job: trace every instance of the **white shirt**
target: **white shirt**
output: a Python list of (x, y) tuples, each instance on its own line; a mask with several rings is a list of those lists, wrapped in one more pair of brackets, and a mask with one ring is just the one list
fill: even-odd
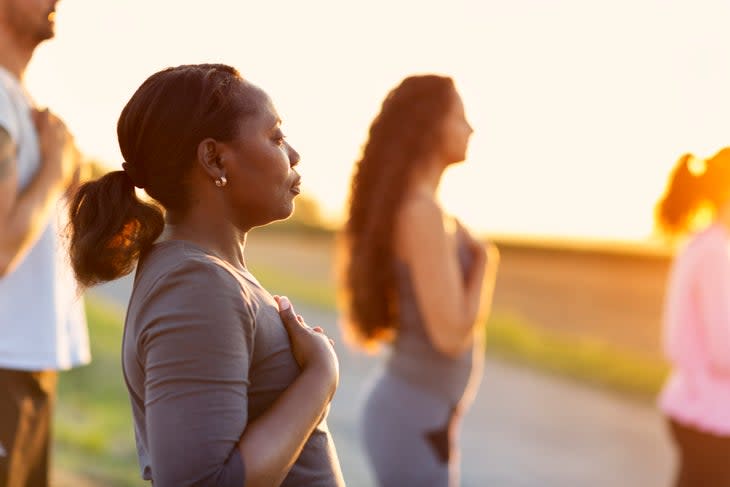
[[(60, 236), (67, 223), (67, 202), (62, 198), (50, 216), (41, 235), (11, 273), (0, 279), (0, 368), (27, 370), (66, 369), (90, 362), (88, 335), (82, 299), (70, 265), (66, 240)], [(32, 116), (32, 101), (16, 77), (0, 66), (0, 124), (10, 135), (17, 147), (18, 188), (21, 192), (31, 181), (41, 164), (39, 142)]]

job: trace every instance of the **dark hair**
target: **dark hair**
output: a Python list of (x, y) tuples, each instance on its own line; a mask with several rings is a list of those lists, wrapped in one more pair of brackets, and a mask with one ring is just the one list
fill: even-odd
[(432, 75), (408, 77), (388, 94), (370, 128), (368, 138), (356, 167), (351, 187), (348, 218), (340, 240), (340, 298), (346, 313), (346, 332), (363, 346), (370, 347), (378, 342), (392, 339), (398, 324), (397, 297), (394, 270), (394, 221), (412, 176), (442, 145), (442, 123), (452, 106), (457, 93), (451, 78)]
[(716, 212), (721, 205), (725, 204), (730, 196), (730, 148), (724, 148), (708, 159), (699, 159), (688, 153), (680, 157), (672, 172), (663, 195), (656, 206), (655, 217), (658, 228), (665, 236), (672, 237), (679, 236), (691, 230), (698, 211), (704, 208)]
[[(78, 280), (84, 286), (115, 279), (131, 272), (138, 258), (160, 235), (164, 226), (163, 209), (185, 212), (190, 204), (189, 174), (195, 160), (199, 143), (207, 137), (229, 142), (234, 137), (241, 117), (253, 113), (257, 105), (255, 94), (261, 91), (243, 80), (234, 67), (218, 64), (200, 64), (168, 68), (152, 75), (137, 90), (124, 108), (118, 121), (117, 132), (125, 170), (110, 172), (98, 180), (84, 184), (74, 197), (70, 207), (71, 261)], [(157, 202), (143, 202), (136, 195), (134, 186), (140, 187)]]

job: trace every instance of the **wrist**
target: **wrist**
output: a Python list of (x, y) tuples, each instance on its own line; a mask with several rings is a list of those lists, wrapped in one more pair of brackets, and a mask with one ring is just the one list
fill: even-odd
[(311, 381), (317, 385), (317, 389), (322, 391), (323, 394), (330, 400), (334, 394), (338, 383), (338, 372), (337, 367), (332, 365), (332, 364), (322, 360), (314, 362), (308, 365), (303, 372)]

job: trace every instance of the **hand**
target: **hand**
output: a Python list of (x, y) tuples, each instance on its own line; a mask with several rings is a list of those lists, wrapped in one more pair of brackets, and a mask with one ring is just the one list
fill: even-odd
[(339, 363), (333, 347), (334, 343), (332, 339), (328, 338), (320, 327), (311, 328), (305, 322), (301, 316), (296, 314), (289, 300), (285, 297), (273, 296), (279, 306), (279, 313), (289, 335), (292, 345), (292, 349), (295, 359), (302, 369), (315, 368), (322, 371), (324, 377), (331, 381), (332, 393), (336, 389), (339, 378)]
[(488, 254), (486, 245), (475, 238), (461, 222), (457, 219), (455, 219), (456, 227), (456, 232), (466, 243), (476, 263), (483, 265), (487, 260)]
[(43, 164), (49, 168), (59, 181), (63, 189), (69, 188), (79, 171), (81, 157), (75, 146), (73, 138), (64, 123), (56, 116), (47, 110), (40, 111), (36, 110), (33, 114), (34, 121), (38, 132), (41, 155)]

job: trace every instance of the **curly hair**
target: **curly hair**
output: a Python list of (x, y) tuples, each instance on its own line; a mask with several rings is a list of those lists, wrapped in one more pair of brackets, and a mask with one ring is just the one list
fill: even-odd
[(655, 214), (656, 223), (662, 234), (670, 238), (680, 236), (692, 230), (696, 216), (701, 209), (708, 209), (714, 214), (730, 198), (730, 148), (724, 148), (708, 159), (700, 159), (689, 153), (682, 155), (675, 165), (662, 197), (656, 205)]
[(407, 77), (387, 95), (378, 114), (372, 123), (360, 158), (356, 163), (351, 188), (347, 221), (339, 239), (339, 299), (346, 316), (344, 325), (347, 338), (366, 348), (371, 348), (379, 343), (392, 340), (398, 328), (397, 291), (394, 270), (394, 221), (413, 175), (425, 161), (429, 161), (442, 145), (443, 121), (452, 107), (456, 94), (452, 78), (433, 75)]

